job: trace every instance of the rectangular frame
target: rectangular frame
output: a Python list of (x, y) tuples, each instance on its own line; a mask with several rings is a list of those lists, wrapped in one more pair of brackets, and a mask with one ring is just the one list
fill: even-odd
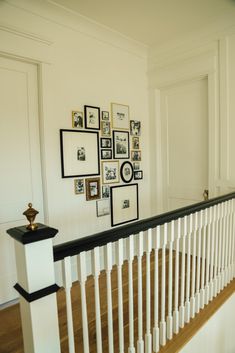
[(138, 185), (136, 182), (135, 184), (123, 185), (110, 187), (111, 195), (111, 226), (115, 226), (134, 221), (139, 219), (139, 213), (138, 190)]
[(103, 148), (107, 148), (105, 149), (109, 148), (112, 148), (112, 142), (111, 138), (103, 137), (101, 137), (100, 142), (100, 147)]
[(143, 171), (141, 170), (135, 170), (134, 173), (134, 180), (142, 180), (143, 178)]
[[(112, 149), (101, 149), (101, 160), (108, 160), (112, 159)], [(109, 154), (109, 156), (106, 155)]]
[[(130, 132), (126, 131), (113, 130), (113, 158), (116, 159), (129, 159), (130, 155), (129, 142), (129, 133)], [(125, 134), (126, 136), (126, 142), (121, 147), (121, 141), (117, 142), (118, 136), (119, 134), (119, 139), (121, 135), (123, 139)], [(120, 153), (119, 149), (125, 148), (126, 146), (126, 152), (125, 150), (122, 154), (122, 150)], [(119, 144), (119, 146), (118, 147), (118, 142)]]
[(106, 198), (106, 199), (97, 200), (96, 203), (96, 211), (97, 217), (101, 217), (103, 216), (110, 215), (110, 199)]
[[(84, 106), (85, 124), (85, 128), (87, 129), (100, 130), (100, 108), (98, 107), (86, 105)], [(91, 122), (91, 115), (93, 116), (93, 118), (94, 122)], [(90, 120), (90, 121), (88, 121), (88, 117)]]
[[(88, 201), (100, 199), (100, 177), (96, 178), (89, 178), (85, 180), (86, 186), (86, 200)], [(97, 185), (97, 194), (96, 192), (93, 196), (92, 193), (91, 185), (92, 183)]]
[[(78, 130), (60, 129), (60, 139), (61, 161), (61, 166), (62, 178), (68, 178), (100, 175), (99, 145), (99, 136), (98, 132), (92, 131)], [(79, 149), (85, 152), (85, 158), (78, 160), (78, 151)]]
[[(102, 161), (102, 178), (103, 184), (119, 183), (120, 178), (119, 177), (119, 161), (117, 160), (108, 160), (106, 161)], [(112, 167), (112, 165), (115, 166), (116, 170), (116, 177), (114, 178), (108, 178), (108, 176), (105, 176), (105, 167), (108, 166)]]
[(111, 103), (111, 108), (112, 124), (112, 128), (115, 129), (129, 130), (129, 106), (127, 105), (116, 103)]

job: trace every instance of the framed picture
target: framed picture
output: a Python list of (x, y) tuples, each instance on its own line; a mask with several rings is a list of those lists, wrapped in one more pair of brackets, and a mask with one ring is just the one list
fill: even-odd
[(140, 168), (140, 163), (139, 162), (135, 162), (134, 161), (133, 166), (134, 171), (141, 169)]
[(139, 180), (143, 179), (143, 171), (141, 170), (136, 170), (138, 171), (134, 171), (134, 180)]
[(113, 129), (120, 129), (129, 130), (129, 106), (127, 105), (119, 104), (115, 103), (111, 103), (112, 122), (112, 125)]
[(75, 179), (74, 182), (74, 190), (75, 194), (84, 194), (84, 179)]
[(141, 151), (139, 150), (137, 151), (131, 151), (131, 160), (134, 161), (141, 161)]
[(132, 120), (130, 122), (130, 135), (135, 136), (140, 136), (141, 134), (141, 123), (140, 121)]
[(123, 182), (127, 183), (131, 182), (131, 181), (133, 178), (133, 167), (131, 163), (127, 161), (123, 163), (120, 170), (121, 180), (122, 178)]
[(133, 137), (132, 138), (132, 149), (137, 149), (137, 151), (140, 147), (139, 141), (139, 137), (135, 137), (137, 136)]
[(110, 213), (110, 200), (108, 199), (104, 199), (96, 201), (96, 207), (97, 213), (97, 217), (106, 216), (104, 215), (109, 215)]
[(88, 201), (98, 199), (100, 198), (100, 178), (89, 178), (87, 179), (86, 180), (86, 200)]
[(112, 150), (110, 149), (102, 149), (101, 152), (101, 159), (112, 159)]
[(102, 164), (102, 172), (103, 184), (118, 183), (119, 181), (119, 161), (103, 161)]
[(109, 112), (107, 111), (102, 111), (102, 115), (101, 119), (105, 121), (108, 121), (109, 119)]
[(101, 138), (101, 148), (111, 148), (111, 138)]
[(84, 123), (83, 112), (77, 111), (72, 111), (72, 127), (74, 128), (78, 128), (80, 129), (84, 127)]
[(109, 121), (101, 121), (101, 136), (108, 137), (111, 135), (111, 126)]
[(90, 129), (100, 130), (100, 108), (98, 107), (90, 106), (86, 105), (84, 106), (85, 116), (85, 128)]
[(129, 132), (121, 131), (113, 131), (113, 153), (114, 159), (128, 159), (129, 157)]
[(136, 220), (138, 220), (139, 216), (138, 195), (138, 184), (132, 184), (128, 185), (114, 186), (110, 188), (111, 192), (111, 226), (121, 225), (122, 224)]
[(102, 185), (102, 198), (109, 198), (110, 196), (110, 186), (108, 185)]
[(100, 175), (99, 150), (99, 139), (98, 132), (94, 132), (82, 130), (73, 130), (61, 129), (60, 132), (61, 165), (62, 174), (62, 178), (65, 178), (91, 176)]

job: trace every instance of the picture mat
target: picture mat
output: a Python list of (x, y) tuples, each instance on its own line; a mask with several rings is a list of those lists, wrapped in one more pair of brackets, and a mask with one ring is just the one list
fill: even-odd
[(108, 199), (101, 199), (103, 200), (98, 200), (96, 204), (97, 208), (97, 217), (100, 217), (105, 216), (110, 214), (110, 200)]
[[(111, 202), (112, 206), (111, 211), (111, 218), (112, 226), (117, 225), (139, 219), (138, 208), (138, 185), (136, 184), (131, 184), (133, 185), (115, 187), (111, 187)], [(130, 201), (130, 206), (131, 207), (122, 209), (122, 203), (125, 199)]]
[[(127, 130), (129, 130), (129, 106), (125, 105), (117, 104), (118, 103), (113, 103), (111, 104), (112, 116), (112, 127), (115, 128)], [(117, 113), (121, 113), (125, 114), (125, 118), (122, 120), (121, 120), (117, 117)]]

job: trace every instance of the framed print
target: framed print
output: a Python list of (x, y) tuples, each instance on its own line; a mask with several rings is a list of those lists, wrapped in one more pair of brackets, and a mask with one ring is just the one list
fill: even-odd
[(84, 125), (83, 112), (79, 111), (72, 111), (72, 127), (74, 128), (78, 128), (80, 129), (84, 127)]
[(130, 135), (135, 136), (140, 136), (141, 134), (141, 123), (140, 121), (132, 120), (130, 122)]
[(75, 179), (74, 182), (74, 190), (75, 194), (84, 194), (84, 179)]
[(86, 180), (86, 200), (88, 201), (98, 199), (100, 198), (100, 178), (89, 178), (87, 179)]
[(112, 150), (110, 149), (102, 149), (101, 152), (101, 159), (112, 159)]
[(108, 185), (102, 185), (102, 198), (109, 198), (110, 196), (110, 186)]
[(110, 122), (106, 121), (101, 121), (101, 136), (108, 137), (111, 135), (111, 127)]
[(140, 168), (140, 163), (139, 162), (135, 162), (134, 161), (133, 166), (134, 171), (141, 169)]
[(131, 182), (131, 181), (133, 178), (133, 167), (131, 163), (127, 161), (123, 163), (120, 170), (121, 180), (122, 178), (123, 182), (127, 183)]
[(100, 108), (98, 107), (90, 106), (86, 105), (84, 106), (85, 116), (85, 128), (90, 129), (100, 130)]
[(102, 161), (102, 172), (103, 184), (118, 183), (119, 181), (119, 161)]
[(134, 161), (141, 161), (141, 151), (139, 150), (137, 151), (131, 151), (131, 160)]
[(139, 141), (139, 137), (134, 136), (133, 138), (132, 136), (132, 149), (137, 149), (137, 151), (140, 147)]
[(101, 148), (111, 148), (111, 138), (102, 138), (100, 139), (101, 141)]
[(80, 177), (89, 176), (94, 176), (100, 174), (99, 152), (99, 139), (98, 132), (94, 132), (82, 130), (73, 130), (61, 129), (60, 132), (61, 165), (62, 174), (62, 178)]
[(128, 159), (129, 157), (129, 132), (121, 131), (113, 131), (113, 153), (114, 159)]
[(111, 226), (115, 226), (119, 225), (136, 220), (138, 220), (139, 216), (138, 195), (138, 184), (132, 184), (128, 185), (114, 186), (110, 188), (111, 192)]
[(101, 119), (105, 121), (108, 121), (109, 119), (109, 112), (107, 111), (102, 111), (102, 114)]
[(134, 171), (134, 180), (139, 180), (143, 179), (143, 171), (141, 170), (136, 170), (138, 171)]
[(104, 215), (109, 215), (110, 213), (110, 200), (108, 199), (104, 199), (96, 201), (96, 207), (97, 213), (97, 217), (106, 216)]
[(129, 130), (129, 106), (127, 105), (119, 104), (115, 103), (111, 103), (112, 121), (112, 125), (113, 129), (120, 129)]

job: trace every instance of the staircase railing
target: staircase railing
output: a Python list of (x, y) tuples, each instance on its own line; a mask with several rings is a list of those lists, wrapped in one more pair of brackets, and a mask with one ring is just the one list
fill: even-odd
[[(61, 351), (59, 336), (56, 294), (58, 287), (55, 282), (53, 257), (55, 262), (62, 262), (63, 286), (65, 290), (68, 339), (68, 353), (75, 353), (77, 344), (74, 338), (75, 331), (71, 297), (72, 279), (76, 274), (76, 267), (80, 290), (83, 348), (84, 353), (90, 353), (89, 321), (87, 310), (87, 290), (86, 285), (89, 275), (93, 277), (94, 288), (95, 336), (97, 353), (104, 352), (104, 331), (102, 327), (101, 299), (99, 279), (101, 272), (105, 271), (105, 286), (108, 340), (108, 352), (113, 353), (117, 345), (120, 353), (124, 353), (128, 346), (128, 352), (149, 353), (156, 352), (182, 328), (220, 292), (235, 276), (235, 193), (226, 195), (137, 222), (53, 247), (52, 240), (56, 233), (55, 229), (40, 225), (37, 231), (28, 231), (25, 227), (11, 228), (8, 232), (16, 241), (16, 252), (18, 276), (18, 283), (15, 287), (20, 294), (21, 310), (25, 353), (57, 353)], [(128, 281), (128, 293), (126, 293), (128, 306), (128, 334), (126, 338), (124, 331), (126, 321), (124, 310), (123, 270), (125, 261), (127, 261)], [(117, 274), (117, 297), (118, 335), (114, 327), (114, 316), (112, 282), (112, 272), (114, 268)], [(136, 279), (136, 292), (133, 287), (133, 275)], [(143, 274), (143, 262), (145, 265)]]

